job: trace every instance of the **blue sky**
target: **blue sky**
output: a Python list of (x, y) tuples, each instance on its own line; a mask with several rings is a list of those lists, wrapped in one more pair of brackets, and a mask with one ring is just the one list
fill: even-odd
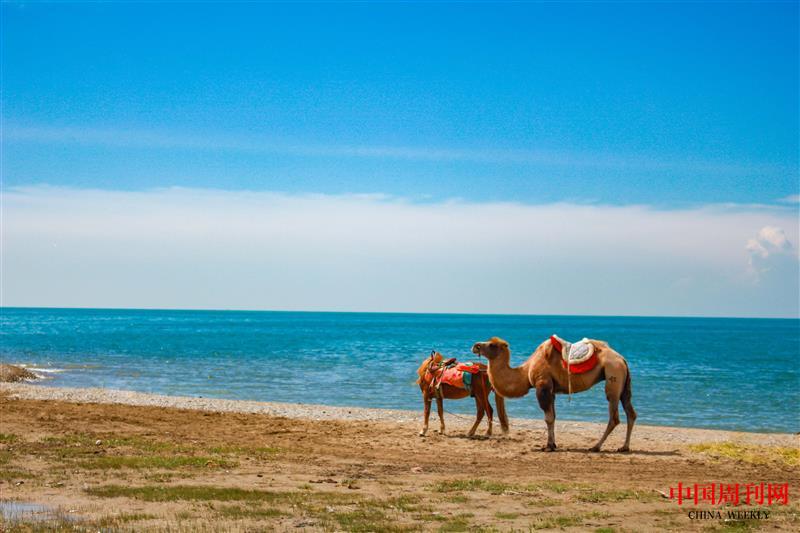
[(130, 189), (172, 185), (319, 192), (377, 192), (403, 195), (548, 202), (566, 198), (616, 203), (771, 202), (798, 192), (798, 3), (601, 4), (409, 5), (135, 4), (3, 5), (5, 180), (7, 186), (33, 183)]
[[(643, 226), (657, 228), (676, 212), (693, 218), (726, 206), (736, 251), (709, 247), (708, 262), (694, 254), (702, 273), (667, 268), (662, 281), (642, 281), (643, 286), (698, 283), (718, 270), (720, 257), (740, 261), (743, 270), (711, 297), (717, 301), (758, 284), (760, 294), (711, 308), (675, 300), (657, 291), (641, 301), (629, 294), (616, 305), (598, 305), (580, 312), (637, 314), (797, 315), (797, 295), (779, 295), (796, 288), (796, 263), (754, 267), (754, 257), (797, 256), (798, 134), (798, 3), (713, 3), (306, 4), (26, 3), (2, 4), (3, 187), (6, 194), (6, 303), (133, 306), (130, 294), (101, 298), (88, 278), (74, 286), (88, 297), (36, 293), (56, 271), (33, 275), (26, 267), (34, 256), (60, 267), (76, 258), (38, 256), (20, 240), (53, 242), (55, 227), (31, 233), (31, 204), (74, 213), (80, 190), (105, 191), (123, 207), (135, 206), (141, 192), (182, 205), (191, 200), (205, 208), (203, 190), (217, 190), (231, 211), (275, 193), (282, 203), (316, 194), (331, 199), (319, 212), (339, 213), (343, 197), (385, 205), (411, 204), (446, 210), (454, 201), (480, 209), (509, 204), (528, 209), (560, 205), (608, 209), (643, 208)], [(262, 303), (223, 298), (195, 303), (183, 292), (172, 295), (159, 306), (295, 308), (290, 295), (270, 300), (275, 291), (267, 283)], [(304, 307), (377, 310), (413, 310), (413, 302), (356, 298), (350, 303), (318, 293)], [(564, 273), (537, 259), (519, 257), (518, 284), (542, 269), (571, 290)], [(417, 310), (463, 310), (469, 306), (452, 287)], [(472, 277), (482, 291), (510, 272), (502, 268)], [(592, 227), (563, 237), (572, 248), (593, 242)], [(547, 312), (549, 307), (520, 303), (492, 311)], [(649, 272), (650, 265), (619, 266), (619, 279)], [(748, 247), (764, 228), (778, 228), (784, 237), (766, 230), (767, 248)], [(152, 277), (135, 294), (165, 294)], [(302, 262), (311, 245), (296, 247), (291, 269)], [(180, 261), (158, 252), (165, 272)], [(187, 191), (185, 199), (160, 193), (175, 186)], [(678, 238), (658, 245), (674, 252), (682, 246)], [(592, 287), (601, 283), (589, 270), (581, 275)], [(643, 238), (630, 253), (643, 254), (649, 245)], [(187, 218), (204, 227), (199, 207)], [(246, 264), (249, 256), (241, 249), (230, 253)], [(765, 278), (783, 272), (770, 291)], [(523, 233), (511, 250), (530, 245)], [(297, 242), (315, 242), (313, 228)], [(303, 279), (320, 279), (320, 272), (308, 271)], [(597, 215), (618, 221), (616, 210)], [(524, 221), (538, 220), (536, 213), (525, 211)], [(9, 287), (19, 267), (17, 290)], [(388, 281), (377, 276), (372, 291)], [(404, 239), (388, 230), (384, 239)]]

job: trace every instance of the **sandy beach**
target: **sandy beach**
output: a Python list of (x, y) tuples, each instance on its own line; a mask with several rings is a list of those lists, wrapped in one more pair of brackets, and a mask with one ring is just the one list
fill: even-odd
[[(428, 437), (418, 437), (422, 412), (159, 396), (125, 391), (55, 388), (24, 383), (0, 384), (0, 490), (6, 510), (2, 528), (26, 530), (36, 527), (35, 517), (69, 530), (117, 529), (332, 531), (519, 531), (540, 530), (613, 531), (748, 529), (797, 530), (799, 523), (800, 456), (798, 435), (733, 432), (637, 425), (629, 454), (613, 453), (624, 437), (624, 425), (617, 429), (601, 454), (586, 453), (605, 424), (557, 421), (558, 452), (541, 452), (545, 434), (543, 421), (513, 419), (510, 435), (465, 439), (470, 418), (446, 413), (447, 433), (439, 436), (434, 418)], [(789, 505), (742, 505), (734, 509), (769, 511), (768, 517), (739, 519), (725, 515), (691, 519), (689, 511), (733, 510), (708, 503), (681, 505), (665, 496), (677, 483), (789, 483)], [(8, 501), (48, 505), (47, 509), (25, 513), (8, 511)]]

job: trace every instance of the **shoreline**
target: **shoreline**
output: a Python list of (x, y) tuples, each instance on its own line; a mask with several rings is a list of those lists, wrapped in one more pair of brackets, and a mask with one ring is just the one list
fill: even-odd
[[(345, 407), (316, 404), (272, 402), (179, 396), (172, 396), (115, 389), (52, 387), (25, 382), (12, 383), (0, 383), (0, 393), (8, 394), (10, 398), (78, 403), (155, 407), (221, 413), (257, 414), (273, 417), (313, 421), (375, 422), (418, 428), (422, 423), (422, 407), (418, 411), (355, 407)], [(669, 426), (657, 426), (637, 424), (634, 430), (634, 438), (661, 444), (682, 445), (713, 442), (733, 442), (752, 445), (800, 447), (800, 436), (792, 433), (766, 433)], [(557, 431), (572, 434), (594, 435), (605, 428), (606, 423), (556, 419)], [(472, 416), (445, 412), (445, 420), (448, 430), (460, 431), (468, 427), (474, 420)], [(543, 420), (513, 417), (511, 421), (511, 431), (520, 430), (546, 431)], [(431, 415), (431, 428), (437, 428), (438, 419), (434, 411)], [(617, 431), (624, 431), (625, 423), (624, 417)]]

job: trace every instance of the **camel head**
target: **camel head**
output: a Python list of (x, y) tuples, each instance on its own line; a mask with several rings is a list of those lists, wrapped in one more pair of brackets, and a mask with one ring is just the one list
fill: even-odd
[(510, 356), (509, 344), (501, 338), (493, 337), (487, 341), (475, 343), (472, 349), (472, 353), (480, 356), (482, 355), (491, 361), (501, 355)]

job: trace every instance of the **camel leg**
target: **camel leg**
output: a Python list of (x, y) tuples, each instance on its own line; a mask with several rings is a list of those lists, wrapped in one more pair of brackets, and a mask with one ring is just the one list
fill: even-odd
[(493, 416), (493, 409), (491, 403), (489, 399), (488, 390), (486, 390), (484, 395), (483, 400), (485, 404), (486, 411), (488, 419), (488, 427), (486, 432), (486, 436), (492, 436)]
[(631, 389), (630, 376), (629, 373), (626, 379), (626, 383), (621, 396), (621, 400), (626, 416), (626, 436), (624, 445), (616, 451), (620, 452), (628, 452), (630, 449), (630, 440), (632, 432), (637, 416), (631, 401), (632, 394)]
[(554, 425), (556, 416), (555, 411), (555, 396), (551, 382), (544, 384), (537, 384), (536, 391), (537, 399), (541, 408), (544, 412), (544, 418), (547, 426), (548, 434), (547, 444), (544, 451), (554, 451), (557, 447), (555, 441)]
[(431, 409), (431, 401), (430, 397), (426, 394), (423, 395), (424, 405), (424, 424), (422, 429), (419, 434), (421, 436), (425, 436), (428, 430), (429, 424), (429, 420)]
[(495, 400), (498, 413), (498, 417), (501, 425), (502, 432), (504, 435), (508, 433), (509, 429), (509, 424), (507, 414), (505, 409), (505, 405), (504, 398), (495, 392)]
[(443, 400), (440, 394), (437, 394), (436, 398), (437, 406), (437, 410), (440, 422), (440, 434), (445, 434), (445, 429), (443, 404)]
[(608, 402), (609, 414), (609, 420), (605, 432), (599, 441), (589, 450), (593, 452), (599, 452), (606, 439), (620, 422), (619, 417), (619, 386), (616, 379), (607, 379), (606, 384), (606, 394)]
[(482, 402), (477, 394), (475, 398), (476, 408), (476, 419), (473, 425), (466, 436), (473, 437), (478, 427), (484, 416), (485, 410)]

